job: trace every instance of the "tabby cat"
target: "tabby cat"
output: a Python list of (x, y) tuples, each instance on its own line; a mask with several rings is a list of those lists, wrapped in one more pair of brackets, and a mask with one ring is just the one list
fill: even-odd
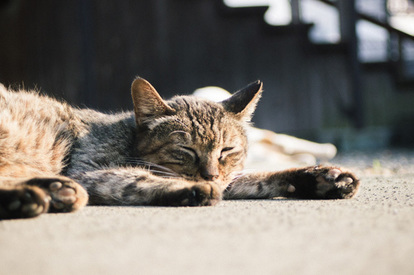
[(340, 199), (354, 197), (360, 184), (354, 175), (339, 168), (318, 166), (277, 172), (255, 173), (242, 173), (243, 163), (246, 157), (247, 141), (245, 131), (262, 92), (262, 83), (258, 80), (219, 103), (189, 96), (177, 96), (168, 101), (164, 101), (150, 83), (139, 77), (132, 82), (132, 96), (135, 112), (105, 114), (88, 109), (78, 109), (34, 92), (8, 90), (0, 85), (0, 219), (34, 217), (47, 212), (70, 212), (78, 210), (88, 203), (94, 205), (213, 206), (222, 199), (269, 199), (275, 197), (282, 197), (306, 199)]

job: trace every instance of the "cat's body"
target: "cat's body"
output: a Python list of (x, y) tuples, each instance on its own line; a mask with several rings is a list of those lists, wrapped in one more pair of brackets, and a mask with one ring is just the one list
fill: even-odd
[(213, 205), (221, 199), (270, 198), (277, 196), (304, 198), (348, 198), (354, 196), (360, 183), (353, 175), (332, 167), (311, 167), (280, 172), (241, 174), (247, 149), (245, 127), (251, 116), (261, 93), (261, 82), (255, 82), (222, 103), (216, 103), (191, 97), (176, 97), (169, 101), (163, 101), (153, 87), (145, 80), (137, 78), (132, 85), (132, 95), (134, 103), (134, 113), (104, 114), (86, 109), (77, 109), (49, 98), (31, 92), (19, 91), (9, 91), (0, 85), (0, 218), (33, 217), (45, 212), (70, 212), (83, 207), (89, 200), (89, 204), (124, 205), (151, 205), (184, 206)]

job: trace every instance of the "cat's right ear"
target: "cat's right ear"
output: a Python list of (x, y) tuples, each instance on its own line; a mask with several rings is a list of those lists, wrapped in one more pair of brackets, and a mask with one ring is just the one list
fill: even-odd
[(133, 81), (131, 88), (131, 93), (133, 101), (134, 107), (135, 116), (137, 125), (140, 125), (147, 121), (160, 117), (167, 115), (171, 115), (175, 113), (175, 110), (167, 105), (155, 89), (149, 82), (142, 78), (138, 77)]

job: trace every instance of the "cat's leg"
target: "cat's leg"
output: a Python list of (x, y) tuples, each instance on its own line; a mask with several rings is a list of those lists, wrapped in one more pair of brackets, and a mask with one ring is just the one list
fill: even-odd
[(86, 205), (88, 198), (86, 191), (80, 185), (68, 178), (60, 176), (54, 177), (41, 177), (26, 179), (15, 179), (11, 178), (7, 179), (4, 178), (0, 179), (0, 219), (21, 218), (27, 218), (34, 217), (47, 212), (73, 212)]
[(253, 199), (281, 197), (304, 199), (346, 199), (354, 197), (358, 190), (360, 183), (356, 176), (337, 167), (314, 166), (312, 167), (293, 169), (279, 172), (257, 173), (247, 174), (236, 178), (228, 187), (223, 194), (224, 199)]
[(198, 183), (176, 178), (166, 178), (154, 175), (143, 169), (137, 168), (124, 168), (118, 169), (99, 170), (87, 172), (83, 172), (76, 175), (70, 175), (86, 188), (89, 194), (89, 203), (101, 205), (143, 205), (166, 206), (207, 206), (216, 204), (221, 198), (221, 192), (217, 185), (213, 183)]

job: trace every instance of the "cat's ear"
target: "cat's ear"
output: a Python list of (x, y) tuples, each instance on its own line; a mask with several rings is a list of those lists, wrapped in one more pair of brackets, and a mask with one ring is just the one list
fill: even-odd
[(222, 104), (227, 111), (234, 113), (239, 120), (250, 121), (255, 109), (258, 102), (261, 96), (263, 83), (261, 81), (257, 81), (250, 84), (244, 88), (240, 90), (235, 93), (229, 98), (223, 101), (222, 100)]
[(142, 124), (142, 123), (151, 119), (174, 114), (175, 110), (167, 105), (155, 89), (149, 82), (142, 78), (138, 77), (133, 81), (131, 88), (131, 93), (133, 101), (136, 121), (138, 126)]

